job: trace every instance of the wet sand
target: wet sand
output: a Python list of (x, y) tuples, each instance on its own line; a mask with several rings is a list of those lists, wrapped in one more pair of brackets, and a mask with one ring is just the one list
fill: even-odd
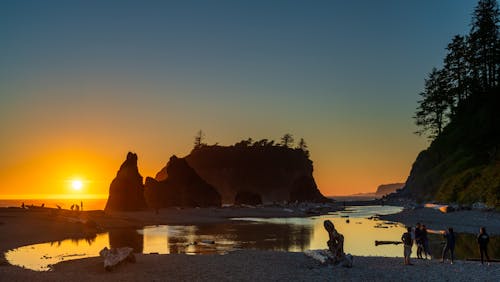
[[(194, 256), (174, 254), (170, 255), (148, 255), (138, 254), (136, 264), (126, 263), (119, 266), (111, 272), (104, 271), (101, 258), (91, 258), (65, 262), (57, 264), (53, 272), (37, 272), (10, 265), (4, 260), (0, 262), (0, 281), (195, 281), (359, 281), (365, 280), (374, 281), (424, 280), (429, 281), (496, 281), (500, 275), (500, 264), (496, 263), (488, 267), (475, 262), (458, 261), (453, 265), (430, 261), (414, 260), (415, 266), (403, 266), (401, 258), (355, 257), (353, 269), (323, 265), (301, 253), (243, 250), (223, 255), (206, 255)], [(6, 250), (25, 245), (74, 237), (83, 237), (87, 233), (91, 233), (93, 229), (81, 223), (71, 222), (78, 219), (95, 221), (102, 228), (128, 227), (149, 224), (181, 224), (206, 223), (226, 220), (231, 217), (258, 216), (278, 217), (307, 216), (304, 212), (297, 210), (293, 212), (280, 208), (261, 209), (257, 208), (227, 209), (175, 209), (161, 210), (159, 214), (152, 212), (104, 214), (100, 211), (76, 213), (65, 211), (55, 212), (49, 209), (30, 210), (12, 209), (0, 209), (0, 250), (3, 254)], [(422, 213), (403, 213), (398, 216), (402, 220), (430, 220), (437, 215), (426, 211)], [(477, 214), (473, 214), (468, 217), (462, 217), (462, 225), (471, 228), (476, 223), (464, 221), (471, 219), (477, 220)], [(456, 217), (438, 217), (444, 223)], [(487, 218), (496, 220), (496, 214)]]

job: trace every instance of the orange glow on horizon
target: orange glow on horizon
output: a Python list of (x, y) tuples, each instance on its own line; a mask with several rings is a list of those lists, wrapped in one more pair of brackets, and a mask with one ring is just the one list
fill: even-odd
[[(139, 157), (138, 164), (140, 174), (144, 177), (153, 176), (165, 166), (170, 156), (174, 154), (180, 157), (187, 155), (192, 148), (190, 135), (186, 134), (186, 141), (178, 136), (169, 140), (168, 146), (160, 146), (163, 140), (150, 141), (146, 138), (130, 141), (134, 146), (118, 142), (123, 136), (109, 136), (103, 139), (102, 143), (97, 143), (97, 138), (87, 137), (69, 138), (47, 135), (35, 145), (28, 143), (18, 144), (19, 149), (7, 151), (5, 157), (9, 162), (0, 163), (0, 178), (3, 182), (0, 186), (0, 199), (21, 199), (36, 198), (40, 199), (69, 198), (82, 199), (107, 198), (110, 184), (124, 160), (128, 151), (135, 151)], [(371, 148), (363, 145), (364, 150), (356, 151), (356, 155), (346, 147), (346, 143), (338, 141), (334, 148), (328, 143), (311, 146), (311, 158), (314, 164), (314, 177), (318, 187), (325, 196), (351, 195), (358, 193), (374, 192), (378, 185), (397, 182), (404, 182), (409, 173), (414, 156), (418, 153), (418, 149), (409, 150), (405, 148), (400, 151), (391, 151), (381, 146), (379, 154), (369, 153)], [(81, 191), (72, 187), (72, 180), (81, 180)], [(234, 144), (232, 138), (224, 144)], [(133, 148), (145, 148), (142, 152)], [(256, 136), (256, 140), (266, 136)]]

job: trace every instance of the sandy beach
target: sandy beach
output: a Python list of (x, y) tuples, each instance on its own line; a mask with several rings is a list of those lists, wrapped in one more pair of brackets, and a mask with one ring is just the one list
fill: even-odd
[[(404, 266), (401, 258), (366, 257), (355, 256), (352, 269), (323, 265), (302, 253), (270, 251), (239, 250), (223, 255), (205, 255), (193, 256), (181, 254), (159, 255), (136, 254), (137, 262), (121, 264), (111, 272), (103, 270), (102, 259), (97, 257), (63, 262), (55, 265), (54, 270), (49, 272), (37, 272), (10, 265), (3, 259), (0, 268), (0, 281), (140, 281), (327, 281), (397, 281), (402, 280), (435, 281), (496, 281), (500, 275), (500, 264), (495, 263), (490, 266), (483, 266), (476, 262), (457, 261), (454, 265), (440, 263), (436, 260), (431, 261), (413, 260), (414, 266)], [(100, 211), (81, 212), (77, 217), (69, 211), (61, 211), (57, 213), (49, 209), (42, 209), (29, 211), (18, 209), (0, 209), (0, 251), (2, 252), (19, 246), (74, 237), (81, 237), (93, 230), (84, 224), (69, 221), (76, 218), (94, 220), (99, 226), (107, 228), (125, 227), (155, 223), (172, 224), (212, 222), (223, 221), (230, 217), (257, 216), (298, 216), (300, 212), (274, 208), (261, 209), (257, 208), (220, 209), (175, 209), (161, 210), (159, 214), (152, 212), (128, 213), (114, 213), (107, 215)], [(429, 226), (454, 223), (455, 217), (461, 215), (452, 213), (437, 217), (431, 224), (430, 219), (436, 216), (433, 212), (418, 210), (384, 217), (384, 219), (397, 218), (403, 222), (411, 222), (417, 219), (429, 222)], [(476, 220), (465, 222), (484, 214), (473, 212), (465, 218), (462, 225), (472, 229), (482, 222)], [(498, 214), (488, 214), (488, 218), (498, 220)]]

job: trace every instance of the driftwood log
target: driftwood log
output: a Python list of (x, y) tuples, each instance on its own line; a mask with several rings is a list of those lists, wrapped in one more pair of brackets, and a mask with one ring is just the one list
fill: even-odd
[(99, 253), (102, 258), (103, 256), (104, 262), (104, 267), (107, 271), (111, 271), (113, 267), (114, 267), (124, 261), (132, 262), (135, 263), (135, 257), (133, 253), (133, 248), (127, 247), (117, 248), (113, 248), (109, 249), (106, 247), (99, 252)]
[(377, 241), (376, 239), (375, 244), (375, 246), (384, 245), (394, 244), (395, 245), (402, 244), (402, 242), (400, 241)]

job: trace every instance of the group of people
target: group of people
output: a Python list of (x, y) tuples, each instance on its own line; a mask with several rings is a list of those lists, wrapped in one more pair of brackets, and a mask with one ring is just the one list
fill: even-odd
[(73, 210), (78, 211), (83, 211), (83, 201), (81, 201), (80, 205), (76, 204), (73, 204), (70, 208), (73, 212)]
[[(429, 248), (428, 231), (426, 226), (418, 222), (414, 228), (410, 227), (407, 228), (407, 232), (403, 234), (401, 239), (404, 246), (404, 265), (412, 265), (410, 258), (413, 244), (415, 243), (417, 247), (417, 259), (424, 259), (423, 254), (426, 260), (429, 255), (429, 259), (433, 259)], [(456, 240), (456, 236), (453, 230), (450, 226), (447, 230), (435, 231), (431, 232), (442, 234), (445, 240), (442, 251), (441, 262), (444, 263), (445, 259), (449, 254), (451, 265), (454, 261), (454, 252)], [(481, 260), (481, 264), (484, 264), (484, 258), (486, 258), (489, 265), (490, 259), (487, 252), (487, 248), (489, 241), (489, 236), (486, 231), (485, 227), (481, 227), (480, 232), (477, 237), (477, 241), (479, 248)]]
[(403, 234), (401, 239), (403, 243), (404, 247), (404, 263), (407, 265), (412, 265), (410, 261), (410, 256), (412, 251), (412, 247), (415, 242), (417, 249), (417, 259), (424, 259), (423, 254), (427, 260), (427, 258), (432, 259), (432, 257), (429, 246), (428, 232), (426, 226), (418, 222), (414, 228), (410, 227), (407, 228), (407, 232)]

